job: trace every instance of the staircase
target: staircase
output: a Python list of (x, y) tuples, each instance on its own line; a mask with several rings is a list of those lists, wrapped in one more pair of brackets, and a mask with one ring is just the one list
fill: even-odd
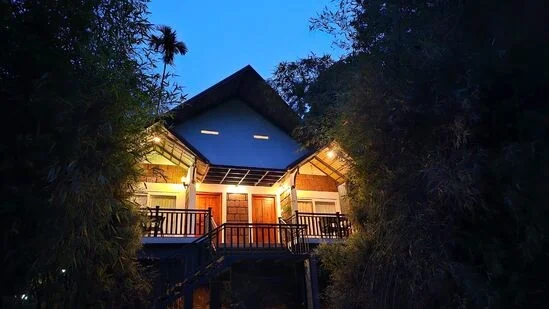
[(191, 265), (185, 265), (189, 268), (188, 275), (184, 280), (172, 286), (164, 297), (160, 300), (159, 305), (163, 308), (167, 306), (184, 295), (186, 291), (191, 291), (197, 286), (208, 282), (228, 270), (235, 263), (245, 261), (257, 261), (291, 259), (296, 260), (305, 258), (309, 253), (308, 243), (303, 239), (307, 226), (298, 224), (229, 223), (225, 223), (217, 227), (193, 242), (198, 248), (198, 253)]

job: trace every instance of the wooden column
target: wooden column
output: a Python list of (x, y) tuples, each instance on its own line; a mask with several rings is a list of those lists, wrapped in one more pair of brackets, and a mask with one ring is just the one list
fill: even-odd
[(210, 292), (210, 309), (221, 309), (221, 282), (219, 282), (219, 281), (215, 279), (210, 282), (210, 288), (209, 286)]
[(192, 288), (186, 288), (184, 292), (184, 309), (193, 309), (193, 296), (194, 292)]
[(188, 192), (189, 195), (187, 208), (190, 209), (196, 209), (196, 192), (195, 171), (195, 165), (191, 165), (193, 166), (189, 167), (188, 176), (189, 181)]
[(315, 255), (311, 255), (309, 258), (304, 261), (305, 274), (305, 278), (307, 294), (307, 308), (312, 309), (320, 309), (320, 294), (318, 284), (318, 263), (317, 259)]
[(293, 213), (298, 210), (298, 205), (297, 190), (295, 185), (295, 181), (297, 173), (299, 173), (299, 169), (296, 169), (290, 176), (291, 194), (290, 192), (291, 202), (292, 213)]

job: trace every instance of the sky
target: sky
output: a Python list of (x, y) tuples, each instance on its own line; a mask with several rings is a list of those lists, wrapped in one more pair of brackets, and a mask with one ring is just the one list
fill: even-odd
[(336, 58), (342, 54), (341, 50), (333, 45), (331, 35), (317, 31), (309, 31), (309, 19), (316, 16), (326, 5), (330, 5), (331, 0), (233, 0), (229, 1), (217, 0), (152, 0), (149, 5), (150, 21), (156, 25), (169, 25), (176, 31), (178, 39), (187, 45), (189, 51), (185, 56), (176, 56), (174, 71), (179, 76), (175, 79), (182, 87), (188, 98), (192, 97), (245, 66), (249, 64), (265, 79), (270, 78), (279, 62), (290, 61), (305, 57), (313, 52), (318, 55), (331, 54)]

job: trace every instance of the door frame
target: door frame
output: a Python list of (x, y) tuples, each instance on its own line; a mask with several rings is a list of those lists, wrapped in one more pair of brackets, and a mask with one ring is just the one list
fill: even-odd
[(250, 210), (251, 218), (252, 219), (251, 222), (254, 223), (253, 220), (253, 203), (254, 197), (257, 197), (262, 198), (260, 197), (267, 198), (273, 198), (274, 204), (274, 208), (275, 212), (274, 217), (275, 215), (275, 222), (273, 223), (278, 223), (278, 216), (277, 203), (277, 199), (275, 194), (251, 194)]
[(219, 200), (219, 212), (220, 222), (215, 222), (218, 226), (222, 224), (223, 218), (224, 217), (223, 210), (224, 212), (223, 205), (223, 193), (221, 192), (207, 192), (199, 191), (201, 192), (196, 192), (196, 209), (200, 209), (202, 208), (198, 208), (198, 196), (200, 195), (204, 195), (217, 196)]
[[(275, 222), (271, 223), (274, 224), (278, 224), (278, 216), (277, 203), (277, 199), (275, 194), (249, 194), (251, 195), (250, 202), (250, 211), (251, 223), (257, 223), (253, 221), (254, 214), (253, 210), (254, 206), (253, 202), (255, 197), (262, 198), (271, 198), (273, 199), (274, 211)], [(255, 236), (253, 232), (251, 236), (251, 241), (255, 243)], [(278, 241), (279, 236), (277, 235), (280, 233), (275, 233), (275, 237)]]

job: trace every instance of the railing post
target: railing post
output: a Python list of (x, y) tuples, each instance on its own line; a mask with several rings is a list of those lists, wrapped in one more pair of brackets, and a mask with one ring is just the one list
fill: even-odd
[(339, 238), (341, 239), (343, 238), (341, 225), (340, 214), (339, 212), (336, 212), (336, 230)]
[(211, 225), (212, 219), (212, 209), (210, 206), (208, 209), (207, 219), (208, 225), (207, 233), (211, 232), (212, 228), (212, 223)]
[(299, 217), (298, 210), (295, 210), (295, 216), (296, 222), (294, 223), (299, 224)]
[(155, 208), (155, 212), (154, 225), (155, 223), (154, 232), (154, 237), (157, 237), (158, 233), (159, 225), (159, 212), (160, 206), (157, 205)]

